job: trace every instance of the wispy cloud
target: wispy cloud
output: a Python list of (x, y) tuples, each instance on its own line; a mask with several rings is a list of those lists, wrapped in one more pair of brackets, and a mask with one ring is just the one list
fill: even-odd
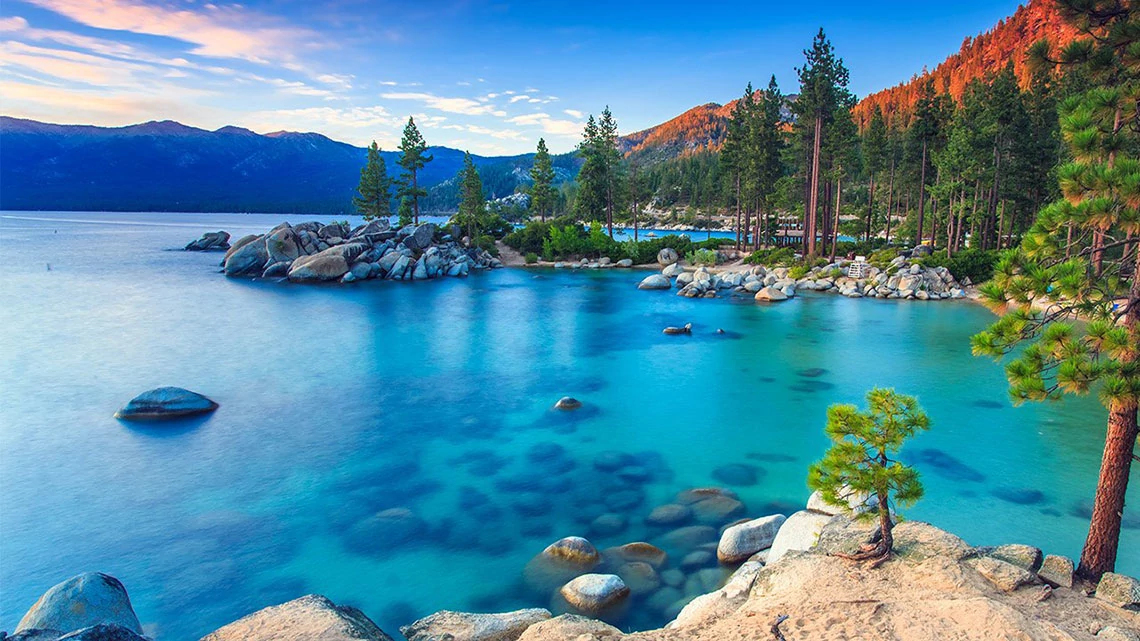
[(582, 111), (571, 109), (566, 109), (562, 112), (576, 119), (581, 119), (585, 117), (585, 115)]
[(532, 113), (509, 118), (506, 122), (520, 126), (533, 126), (540, 127), (544, 133), (566, 137), (576, 137), (581, 134), (583, 124), (581, 122), (555, 118), (545, 113)]
[(500, 117), (506, 117), (506, 113), (489, 104), (484, 104), (474, 99), (451, 97), (442, 97), (422, 92), (392, 92), (382, 94), (381, 97), (388, 100), (396, 100), (417, 101), (429, 108), (448, 113), (468, 115), (490, 115)]
[(26, 0), (32, 4), (59, 14), (79, 23), (99, 29), (129, 32), (175, 39), (195, 45), (191, 52), (196, 55), (220, 58), (235, 58), (259, 63), (278, 62), (295, 62), (297, 50), (312, 47), (320, 40), (314, 31), (282, 24), (272, 18), (237, 5), (223, 6), (210, 3), (200, 5), (200, 10), (180, 9), (168, 6), (144, 3), (137, 0)]

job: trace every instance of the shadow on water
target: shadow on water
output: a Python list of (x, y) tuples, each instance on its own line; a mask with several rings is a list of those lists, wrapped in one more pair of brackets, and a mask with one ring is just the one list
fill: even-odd
[(912, 451), (903, 451), (901, 457), (905, 462), (916, 465), (929, 467), (935, 474), (954, 481), (975, 482), (983, 482), (986, 476), (949, 454), (941, 450), (933, 448), (925, 448)]
[(788, 386), (789, 391), (802, 393), (813, 394), (833, 389), (835, 385), (829, 382), (817, 380), (802, 380)]
[(1046, 501), (1046, 495), (1039, 490), (1028, 488), (1017, 488), (999, 487), (991, 490), (990, 493), (997, 498), (1007, 502), (1019, 505), (1033, 505), (1042, 503)]
[(203, 415), (155, 420), (146, 420), (138, 421), (115, 419), (119, 424), (133, 433), (139, 434), (158, 439), (171, 438), (178, 438), (201, 428), (213, 418), (215, 413)]
[(983, 399), (973, 401), (972, 406), (987, 409), (1002, 409), (1008, 406), (1008, 405), (999, 402)]

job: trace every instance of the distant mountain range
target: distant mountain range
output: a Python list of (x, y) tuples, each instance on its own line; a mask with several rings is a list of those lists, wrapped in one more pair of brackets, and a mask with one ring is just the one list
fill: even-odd
[[(277, 132), (263, 135), (234, 126), (208, 131), (170, 121), (152, 122), (117, 128), (51, 124), (0, 116), (0, 209), (150, 211), (200, 211), (348, 213), (367, 151), (314, 133)], [(937, 89), (958, 96), (969, 81), (999, 69), (1012, 59), (1022, 80), (1027, 74), (1023, 61), (1027, 48), (1044, 36), (1063, 46), (1076, 34), (1060, 18), (1051, 0), (1033, 0), (985, 34), (966, 39), (961, 49), (932, 71), (863, 99), (855, 109), (856, 118), (867, 119), (874, 104), (891, 113), (907, 113), (913, 106), (920, 81), (933, 76)], [(619, 147), (630, 156), (649, 164), (704, 150), (719, 150), (734, 103), (699, 105), (662, 124), (621, 137)], [(463, 152), (445, 147), (431, 147), (434, 158), (421, 175), (421, 183), (430, 190), (427, 207), (442, 211), (454, 210), (459, 196), (455, 177), (462, 164)], [(528, 182), (533, 154), (504, 157), (472, 156), (484, 177), (489, 197), (504, 197)], [(578, 163), (571, 153), (554, 158), (560, 182), (575, 179)], [(390, 175), (397, 175), (396, 151), (383, 152)]]
[[(151, 122), (119, 128), (51, 124), (0, 116), (0, 210), (204, 211), (341, 213), (349, 210), (367, 150), (311, 133), (278, 132), (262, 135), (235, 126), (209, 131), (170, 121)], [(464, 151), (434, 146), (429, 151), (434, 157), (421, 174), (421, 183), (430, 188), (454, 177), (461, 167)], [(532, 154), (508, 157), (472, 156), (478, 167), (530, 165)], [(382, 152), (391, 176), (397, 174), (396, 152)]]

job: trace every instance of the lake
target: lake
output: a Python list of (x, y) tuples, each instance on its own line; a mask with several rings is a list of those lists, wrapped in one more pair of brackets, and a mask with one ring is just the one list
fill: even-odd
[[(968, 339), (993, 317), (974, 303), (870, 300), (809, 293), (777, 306), (730, 298), (703, 300), (635, 289), (643, 270), (505, 270), (429, 282), (309, 286), (225, 278), (218, 273), (219, 254), (176, 251), (205, 231), (223, 229), (238, 237), (302, 215), (11, 213), (0, 214), (0, 329), (0, 629), (12, 630), (25, 610), (50, 586), (82, 571), (104, 571), (123, 580), (147, 632), (162, 640), (191, 640), (256, 609), (314, 592), (362, 609), (389, 632), (439, 608), (490, 611), (549, 604), (519, 583), (526, 560), (563, 535), (586, 534), (600, 548), (663, 535), (642, 522), (648, 511), (688, 487), (724, 484), (726, 464), (750, 516), (797, 509), (807, 500), (806, 471), (827, 446), (823, 430), (828, 403), (855, 402), (874, 384), (917, 395), (934, 423), (906, 449), (921, 471), (927, 497), (904, 514), (951, 530), (975, 545), (1021, 542), (1075, 558), (1080, 552), (1098, 469), (1106, 413), (1093, 397), (1011, 407), (1001, 367), (970, 355)], [(138, 392), (161, 385), (184, 386), (218, 400), (221, 409), (207, 418), (166, 425), (129, 425), (111, 415)], [(1129, 514), (1117, 569), (1140, 575), (1140, 519)], [(593, 467), (600, 453), (622, 451), (641, 473), (618, 477)], [(626, 514), (630, 521), (622, 532), (594, 535), (590, 520), (606, 511)], [(390, 508), (403, 519), (398, 528), (370, 528), (369, 517)], [(644, 608), (621, 625), (636, 628), (662, 624), (663, 617)], [(550, 408), (563, 395), (577, 396), (586, 406), (568, 414)], [(663, 336), (661, 327), (693, 322), (693, 336)], [(1130, 505), (1140, 504), (1134, 477)]]

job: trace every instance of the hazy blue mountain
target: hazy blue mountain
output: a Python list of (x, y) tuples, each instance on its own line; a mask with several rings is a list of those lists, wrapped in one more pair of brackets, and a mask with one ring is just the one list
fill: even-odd
[[(365, 149), (335, 141), (316, 133), (277, 132), (263, 135), (231, 125), (211, 132), (168, 120), (115, 128), (51, 124), (0, 116), (0, 210), (204, 211), (341, 213), (351, 211), (351, 201), (366, 154)], [(429, 149), (434, 158), (421, 175), (421, 184), (430, 188), (454, 177), (462, 165), (463, 151), (442, 147)], [(529, 168), (533, 154), (507, 157), (473, 157), (477, 166), (493, 174), (516, 173), (515, 168)], [(383, 153), (390, 176), (398, 173), (395, 150)], [(447, 198), (435, 197), (432, 202), (442, 209), (454, 208)], [(501, 182), (496, 188), (505, 191), (509, 187)]]

